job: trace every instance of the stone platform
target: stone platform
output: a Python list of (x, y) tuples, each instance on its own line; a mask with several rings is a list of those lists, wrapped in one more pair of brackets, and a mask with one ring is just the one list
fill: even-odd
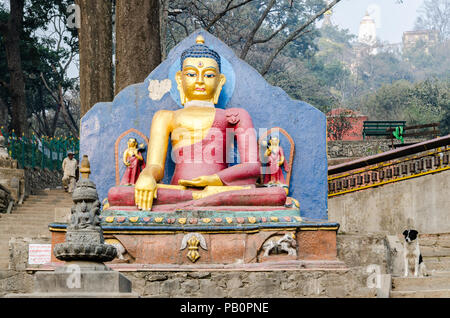
[(71, 261), (69, 262), (59, 263), (58, 266), (48, 267), (35, 273), (34, 278), (34, 292), (29, 294), (9, 294), (5, 296), (8, 298), (68, 298), (72, 297), (85, 298), (114, 298), (118, 297), (135, 298), (139, 296), (132, 292), (132, 285), (131, 281), (118, 271), (115, 271), (101, 263), (88, 261)]
[[(182, 210), (171, 213), (116, 211), (104, 210), (101, 215), (101, 224), (105, 238), (108, 243), (118, 246), (123, 251), (121, 259), (117, 259), (107, 264), (120, 263), (139, 266), (144, 265), (178, 266), (194, 265), (194, 267), (216, 265), (266, 263), (268, 267), (277, 262), (295, 261), (289, 265), (302, 267), (302, 261), (337, 261), (336, 236), (340, 224), (323, 220), (300, 218), (298, 209), (283, 208), (277, 211), (232, 211)], [(52, 245), (64, 242), (67, 224), (63, 223), (52, 223), (48, 226), (52, 234)], [(53, 256), (52, 262), (59, 262)]]

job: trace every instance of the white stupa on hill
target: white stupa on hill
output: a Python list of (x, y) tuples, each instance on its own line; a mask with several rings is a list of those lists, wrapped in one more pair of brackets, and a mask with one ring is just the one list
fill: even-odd
[[(365, 15), (362, 19), (360, 23), (358, 35), (358, 42), (361, 44), (371, 47), (375, 46), (377, 41), (376, 36), (376, 25), (375, 20), (371, 17), (367, 11)], [(376, 48), (372, 48), (374, 49), (370, 50), (370, 54), (376, 54)]]

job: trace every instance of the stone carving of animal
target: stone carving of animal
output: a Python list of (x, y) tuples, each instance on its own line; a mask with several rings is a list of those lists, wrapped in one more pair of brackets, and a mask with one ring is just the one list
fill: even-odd
[(295, 256), (297, 255), (297, 251), (296, 249), (297, 245), (294, 234), (286, 234), (277, 241), (275, 240), (268, 240), (268, 241), (264, 243), (263, 248), (264, 252), (263, 256), (269, 256), (272, 251), (272, 254), (281, 254), (282, 252), (286, 252), (290, 256)]

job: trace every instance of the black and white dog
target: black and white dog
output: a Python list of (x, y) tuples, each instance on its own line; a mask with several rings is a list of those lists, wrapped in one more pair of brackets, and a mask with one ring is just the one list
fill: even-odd
[(405, 238), (404, 247), (404, 276), (406, 277), (412, 275), (418, 277), (428, 276), (425, 267), (420, 250), (418, 238), (418, 231), (414, 230), (404, 230), (403, 234)]

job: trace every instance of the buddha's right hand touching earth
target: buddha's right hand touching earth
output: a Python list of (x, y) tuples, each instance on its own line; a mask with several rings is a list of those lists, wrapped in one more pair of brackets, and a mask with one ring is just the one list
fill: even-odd
[(151, 210), (152, 205), (156, 190), (156, 186), (157, 184), (154, 175), (154, 170), (150, 167), (146, 167), (139, 176), (137, 181), (135, 185), (135, 202), (139, 209), (144, 210)]

